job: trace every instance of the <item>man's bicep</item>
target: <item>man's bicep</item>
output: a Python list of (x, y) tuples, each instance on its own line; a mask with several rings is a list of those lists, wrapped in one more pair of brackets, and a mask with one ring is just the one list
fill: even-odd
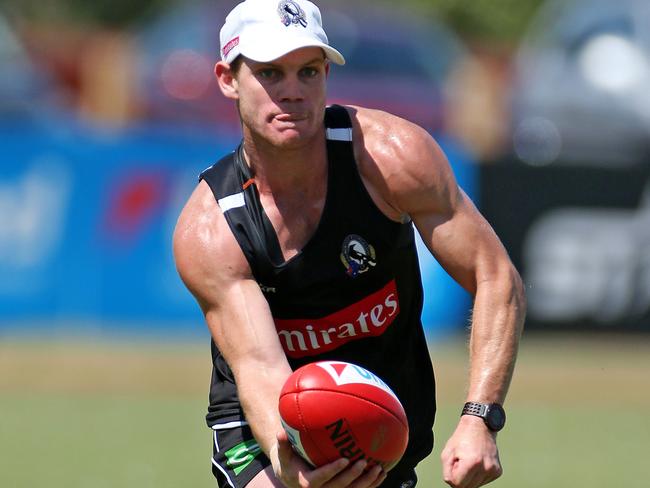
[(196, 190), (181, 214), (174, 235), (174, 254), (178, 273), (203, 310), (209, 328), (215, 342), (227, 360), (232, 360), (231, 368), (235, 368), (240, 357), (263, 357), (270, 354), (276, 360), (278, 339), (274, 334), (274, 323), (267, 303), (252, 274), (249, 264), (230, 229), (209, 188), (203, 182)]
[(425, 244), (436, 259), (447, 272), (453, 278), (470, 293), (474, 294), (479, 281), (486, 279), (493, 272), (500, 261), (508, 259), (503, 247), (489, 224), (480, 213), (466, 194), (461, 190), (458, 196), (458, 200), (451, 210), (447, 212), (439, 213), (434, 210), (421, 212), (413, 217), (414, 222)]
[(277, 368), (282, 375), (288, 372), (288, 365), (275, 330), (275, 326), (269, 305), (253, 276), (243, 256), (238, 256), (237, 252), (223, 252), (217, 248), (208, 253), (200, 250), (180, 262), (179, 270), (188, 288), (195, 297), (203, 312), (211, 336), (236, 378), (247, 377), (247, 371), (256, 371)]

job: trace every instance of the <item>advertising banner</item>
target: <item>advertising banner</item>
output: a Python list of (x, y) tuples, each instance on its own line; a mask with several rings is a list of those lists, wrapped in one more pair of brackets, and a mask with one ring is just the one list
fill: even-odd
[(552, 165), (544, 167), (534, 167), (521, 164), (497, 164), (481, 167), (481, 208), (503, 241), (525, 281), (528, 300), (527, 329), (650, 330), (650, 166), (620, 168)]
[[(173, 230), (180, 210), (196, 185), (199, 172), (233, 149), (239, 141), (239, 134), (219, 134), (204, 128), (151, 127), (112, 131), (82, 126), (70, 121), (53, 120), (48, 122), (0, 125), (3, 153), (0, 169), (0, 330), (37, 324), (58, 327), (95, 325), (101, 329), (144, 329), (178, 328), (180, 324), (204, 324), (199, 308), (178, 277), (173, 260), (171, 244)], [(426, 291), (424, 320), (429, 332), (464, 326), (470, 297), (443, 272), (427, 251), (422, 257), (422, 269)], [(457, 167), (459, 178), (470, 194), (476, 186), (472, 164), (450, 143), (448, 150)]]

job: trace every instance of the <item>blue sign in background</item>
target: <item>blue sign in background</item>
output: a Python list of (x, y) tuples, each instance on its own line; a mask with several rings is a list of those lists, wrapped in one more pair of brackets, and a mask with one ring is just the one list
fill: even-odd
[[(240, 136), (197, 127), (131, 127), (127, 130), (111, 131), (58, 119), (0, 126), (3, 149), (0, 182), (0, 329), (24, 328), (33, 323), (64, 329), (70, 323), (91, 323), (107, 332), (122, 329), (181, 331), (186, 328), (202, 330), (202, 316), (198, 307), (177, 276), (172, 256), (171, 239), (177, 216), (196, 184), (198, 173), (235, 147)], [(423, 320), (429, 333), (456, 329), (465, 325), (470, 298), (440, 267), (420, 243), (421, 266), (425, 288)], [(472, 196), (477, 187), (475, 168), (459, 148), (443, 141), (443, 146), (451, 161), (461, 186)]]

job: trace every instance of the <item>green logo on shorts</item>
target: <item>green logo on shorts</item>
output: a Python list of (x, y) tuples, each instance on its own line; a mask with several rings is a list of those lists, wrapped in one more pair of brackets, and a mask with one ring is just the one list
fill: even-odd
[(225, 452), (225, 455), (227, 459), (227, 465), (231, 467), (236, 475), (239, 475), (255, 458), (255, 457), (261, 453), (261, 449), (258, 443), (254, 440), (248, 440), (237, 445)]

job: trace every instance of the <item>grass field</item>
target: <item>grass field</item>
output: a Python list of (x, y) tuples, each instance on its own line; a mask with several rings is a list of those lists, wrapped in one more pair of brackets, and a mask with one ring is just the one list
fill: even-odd
[[(208, 344), (129, 341), (73, 341), (59, 339), (46, 343), (4, 338), (0, 343), (0, 488), (145, 488), (214, 487), (210, 472), (210, 434), (203, 421), (210, 370)], [(613, 487), (642, 488), (650, 487), (650, 414), (650, 336), (581, 338), (576, 336), (537, 337), (526, 335), (522, 344), (517, 372), (507, 401), (508, 425), (498, 438), (505, 475), (491, 486), (505, 488), (609, 488)], [(462, 341), (446, 341), (430, 345), (437, 373), (439, 412), (435, 430), (437, 444), (430, 458), (424, 461), (418, 470), (422, 487), (442, 487), (438, 456), (453, 428), (465, 396), (465, 353)]]

